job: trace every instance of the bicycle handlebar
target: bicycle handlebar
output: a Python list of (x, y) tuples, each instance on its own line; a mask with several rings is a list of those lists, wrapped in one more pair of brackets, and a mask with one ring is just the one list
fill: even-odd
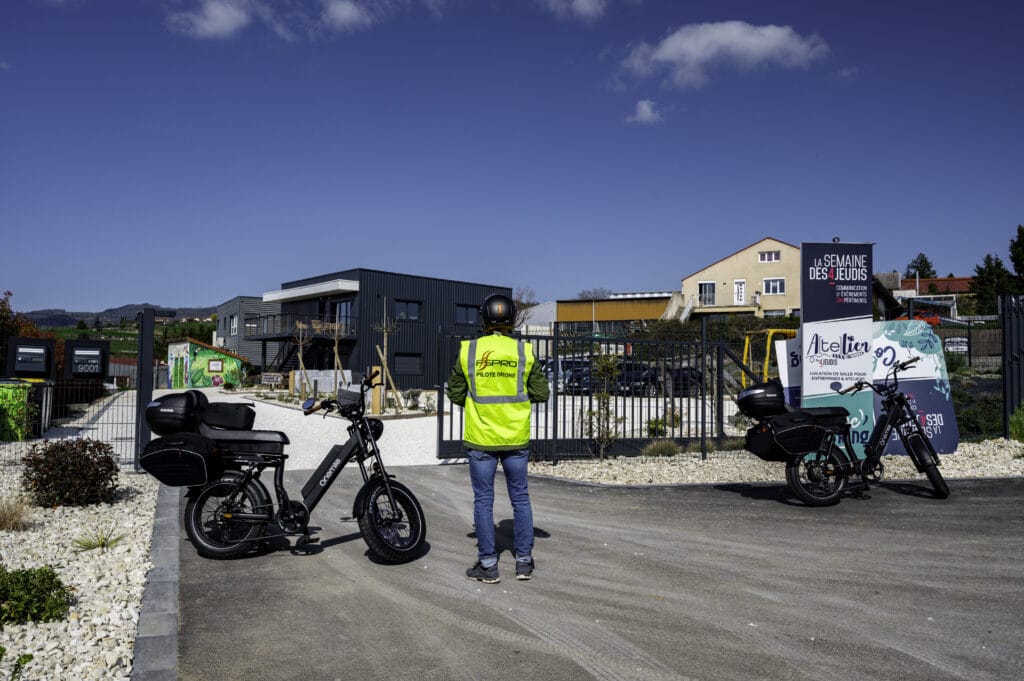
[[(857, 392), (867, 387), (877, 391), (879, 390), (869, 381), (859, 381), (851, 385), (836, 391), (839, 394), (846, 394), (852, 392)], [(906, 370), (922, 358), (919, 356), (914, 356), (909, 359), (899, 363), (895, 364), (889, 374), (894, 377), (898, 372)]]

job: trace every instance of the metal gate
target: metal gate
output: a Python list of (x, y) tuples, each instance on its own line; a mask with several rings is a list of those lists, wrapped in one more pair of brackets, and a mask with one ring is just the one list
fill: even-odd
[(1004, 295), (1000, 297), (1003, 332), (1003, 370), (1004, 382), (1003, 437), (1009, 438), (1009, 427), (1010, 417), (1024, 402), (1024, 296), (1012, 295)]
[(135, 466), (141, 449), (151, 437), (144, 418), (144, 408), (151, 400), (155, 381), (154, 354), (154, 310), (148, 309), (138, 315), (139, 328), (136, 348), (132, 342), (110, 361), (109, 375), (106, 379), (65, 378), (43, 381), (9, 381), (6, 389), (24, 391), (17, 395), (18, 402), (25, 405), (23, 412), (17, 414), (18, 428), (0, 434), (0, 465), (16, 465), (33, 446), (48, 440), (90, 438), (109, 443), (120, 466)]
[[(616, 455), (638, 455), (655, 440), (670, 440), (678, 446), (707, 453), (708, 443), (730, 435), (726, 411), (735, 408), (731, 399), (726, 401), (723, 366), (727, 354), (722, 343), (562, 335), (521, 337), (532, 346), (552, 390), (548, 403), (533, 405), (531, 453), (547, 460)], [(438, 457), (444, 459), (462, 457), (463, 409), (447, 400), (443, 385), (438, 388)], [(447, 335), (439, 353), (439, 375), (447, 376), (458, 357), (459, 342), (467, 338)]]

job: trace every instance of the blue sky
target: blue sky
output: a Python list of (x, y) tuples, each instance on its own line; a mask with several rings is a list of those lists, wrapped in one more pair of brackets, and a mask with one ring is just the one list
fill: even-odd
[(530, 289), (542, 300), (574, 298), (580, 290), (675, 291), (682, 277), (767, 235), (795, 244), (833, 239), (874, 243), (875, 271), (901, 269), (923, 251), (941, 274), (969, 275), (989, 252), (1008, 262), (1008, 243), (1024, 219), (1024, 4), (1015, 2), (540, 0), (3, 0), (0, 16), (0, 287), (14, 291), (14, 309), (98, 310), (127, 303), (201, 307), (277, 289), (282, 282), (357, 266)]

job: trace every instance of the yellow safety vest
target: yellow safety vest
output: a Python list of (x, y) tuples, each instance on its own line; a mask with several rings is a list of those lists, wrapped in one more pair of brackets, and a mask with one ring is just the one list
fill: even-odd
[(464, 445), (485, 451), (521, 449), (529, 445), (531, 406), (526, 387), (526, 381), (535, 361), (531, 345), (497, 333), (461, 343), (459, 357), (460, 365), (467, 381), (467, 394), (465, 405)]

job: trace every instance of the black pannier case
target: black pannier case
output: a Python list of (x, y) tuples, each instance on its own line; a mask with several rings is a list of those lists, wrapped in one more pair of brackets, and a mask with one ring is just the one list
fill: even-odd
[(255, 409), (251, 405), (243, 403), (234, 403), (214, 402), (208, 404), (200, 415), (201, 421), (210, 427), (232, 430), (252, 430), (255, 418)]
[(222, 477), (224, 470), (223, 463), (211, 439), (192, 433), (178, 433), (152, 440), (145, 447), (139, 461), (140, 467), (155, 477), (164, 484), (172, 487), (202, 485)]
[(779, 414), (783, 414), (786, 410), (782, 385), (774, 380), (764, 383), (758, 383), (740, 392), (737, 398), (737, 404), (740, 410), (744, 415), (754, 418), (763, 418)]
[(848, 411), (841, 407), (827, 407), (794, 411), (774, 416), (747, 430), (745, 448), (766, 461), (785, 461), (794, 456), (818, 451), (829, 433), (842, 433), (849, 427), (847, 421)]
[(153, 400), (146, 406), (145, 417), (151, 431), (159, 435), (167, 435), (183, 432), (193, 432), (196, 428), (200, 411), (202, 406), (194, 391), (178, 393), (172, 393)]

